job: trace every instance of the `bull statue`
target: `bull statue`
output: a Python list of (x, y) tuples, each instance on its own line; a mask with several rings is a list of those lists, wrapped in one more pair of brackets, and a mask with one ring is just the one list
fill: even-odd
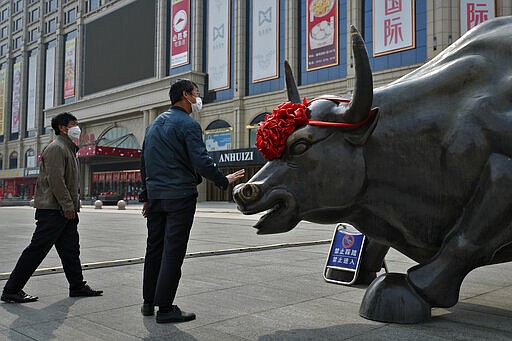
[(411, 323), (429, 321), (432, 307), (450, 307), (458, 303), (460, 287), (466, 275), (475, 268), (512, 260), (512, 101), (512, 17), (500, 17), (478, 25), (426, 64), (386, 86), (373, 89), (372, 73), (363, 39), (355, 27), (351, 28), (352, 47), (355, 61), (355, 87), (351, 101), (331, 94), (308, 101), (301, 99), (289, 66), (285, 63), (287, 91), (290, 102), (281, 105), (261, 123), (257, 133), (257, 145), (269, 162), (246, 183), (236, 186), (233, 195), (238, 208), (244, 215), (268, 211), (255, 225), (259, 235), (290, 231), (302, 220), (326, 224), (348, 222), (370, 239), (367, 260), (363, 260), (362, 271), (377, 273), (390, 246), (419, 263), (403, 274), (387, 273), (378, 276), (367, 288), (360, 309), (361, 317), (384, 322)]

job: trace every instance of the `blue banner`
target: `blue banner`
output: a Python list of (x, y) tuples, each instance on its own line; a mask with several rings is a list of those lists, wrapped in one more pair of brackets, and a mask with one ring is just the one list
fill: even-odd
[(332, 244), (327, 266), (332, 268), (345, 269), (356, 271), (361, 255), (365, 237), (363, 234), (357, 233), (349, 233), (343, 229), (341, 224), (337, 229)]

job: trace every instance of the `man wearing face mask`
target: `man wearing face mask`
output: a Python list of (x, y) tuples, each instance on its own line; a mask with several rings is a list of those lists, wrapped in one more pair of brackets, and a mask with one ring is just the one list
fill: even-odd
[(81, 264), (79, 257), (79, 235), (77, 229), (78, 222), (79, 200), (79, 169), (76, 155), (78, 148), (73, 141), (79, 139), (81, 133), (76, 117), (68, 113), (62, 113), (53, 118), (51, 123), (56, 135), (55, 139), (43, 150), (40, 163), (40, 172), (37, 180), (34, 199), (36, 227), (29, 245), (22, 253), (3, 290), (1, 301), (16, 303), (24, 303), (37, 301), (38, 297), (27, 294), (22, 290), (31, 276), (44, 259), (54, 245), (62, 262), (65, 275), (69, 283), (69, 297), (100, 296), (104, 292), (91, 289), (83, 279)]
[(202, 104), (197, 85), (189, 80), (180, 80), (172, 85), (169, 93), (172, 105), (169, 111), (162, 113), (146, 130), (141, 162), (141, 174), (143, 190), (140, 196), (140, 201), (144, 202), (142, 213), (147, 219), (148, 234), (144, 268), (143, 289), (143, 303), (141, 311), (144, 316), (154, 315), (154, 306), (159, 306), (156, 318), (156, 323), (182, 322), (195, 319), (195, 314), (181, 311), (177, 306), (173, 304), (181, 274), (181, 267), (184, 259), (195, 212), (198, 192), (196, 187), (202, 180), (203, 176), (225, 190), (229, 184), (243, 177), (245, 173), (243, 169), (226, 176), (222, 174), (208, 154), (203, 140), (201, 127), (189, 114), (201, 110)]

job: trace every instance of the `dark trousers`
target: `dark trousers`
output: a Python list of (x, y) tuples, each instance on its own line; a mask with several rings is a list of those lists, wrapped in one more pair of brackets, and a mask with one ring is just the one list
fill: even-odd
[(79, 235), (77, 229), (78, 221), (79, 223), (78, 214), (74, 219), (68, 220), (62, 215), (59, 210), (53, 210), (37, 209), (35, 213), (36, 227), (30, 243), (21, 255), (4, 288), (5, 293), (16, 293), (22, 289), (26, 284), (31, 276), (44, 259), (52, 247), (55, 246), (62, 263), (63, 268), (71, 290), (80, 289), (84, 284), (79, 254)]
[(181, 268), (185, 256), (196, 207), (197, 195), (179, 199), (167, 199), (149, 200), (147, 210), (147, 222), (148, 236), (144, 267), (143, 290), (143, 297), (145, 302), (152, 302), (159, 307), (170, 307), (173, 303), (181, 276)]

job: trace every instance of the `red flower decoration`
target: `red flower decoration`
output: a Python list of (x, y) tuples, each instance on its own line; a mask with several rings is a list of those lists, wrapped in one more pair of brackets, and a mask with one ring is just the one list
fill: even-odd
[(286, 146), (286, 140), (296, 129), (307, 125), (309, 119), (307, 115), (307, 102), (305, 98), (302, 103), (295, 103), (287, 102), (280, 104), (277, 108), (272, 111), (272, 114), (266, 116), (265, 121), (259, 123), (256, 135), (256, 146), (263, 156), (268, 160), (272, 160), (281, 156)]

